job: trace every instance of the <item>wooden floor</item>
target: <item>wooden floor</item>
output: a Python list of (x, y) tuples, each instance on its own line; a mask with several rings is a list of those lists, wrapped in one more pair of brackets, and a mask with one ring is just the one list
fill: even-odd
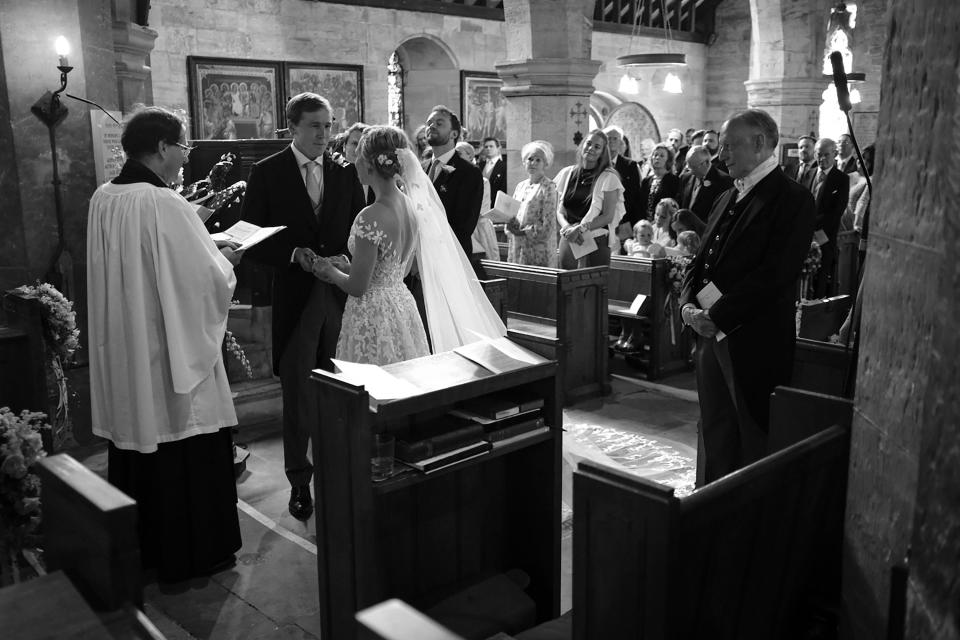
[[(148, 584), (145, 590), (146, 613), (169, 639), (319, 638), (319, 604), (316, 570), (316, 538), (312, 519), (306, 523), (293, 519), (287, 511), (289, 488), (283, 471), (279, 416), (266, 416), (255, 423), (243, 425), (237, 439), (250, 450), (246, 472), (238, 479), (239, 513), (243, 543), (236, 566), (206, 579), (173, 585)], [(696, 445), (696, 423), (699, 416), (692, 373), (676, 375), (653, 384), (637, 379), (628, 366), (612, 361), (612, 393), (604, 398), (586, 400), (564, 409), (564, 528), (562, 550), (561, 611), (568, 610), (571, 602), (572, 542), (570, 526), (573, 466), (584, 458), (620, 468), (674, 486), (681, 486), (690, 478)], [(97, 472), (106, 474), (106, 449), (98, 447), (79, 452), (81, 461)]]

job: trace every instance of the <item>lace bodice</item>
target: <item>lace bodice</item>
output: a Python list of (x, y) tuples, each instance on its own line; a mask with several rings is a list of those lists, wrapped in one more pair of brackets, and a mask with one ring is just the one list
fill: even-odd
[(355, 254), (357, 237), (362, 238), (377, 246), (377, 256), (369, 288), (375, 288), (400, 284), (408, 271), (416, 246), (416, 220), (410, 213), (405, 201), (404, 211), (389, 213), (397, 215), (396, 226), (376, 218), (381, 216), (368, 215), (366, 210), (362, 211), (354, 221), (348, 241), (348, 250)]

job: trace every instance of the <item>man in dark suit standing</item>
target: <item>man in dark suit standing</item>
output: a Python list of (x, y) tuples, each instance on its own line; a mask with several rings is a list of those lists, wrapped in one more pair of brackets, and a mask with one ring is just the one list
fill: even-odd
[(709, 129), (704, 132), (703, 145), (708, 150), (711, 155), (711, 163), (719, 170), (728, 173), (728, 169), (720, 155), (720, 141), (719, 134), (716, 130)]
[(814, 240), (821, 246), (821, 266), (814, 281), (814, 293), (819, 298), (828, 297), (835, 293), (835, 274), (837, 259), (837, 236), (842, 216), (848, 204), (849, 192), (849, 176), (837, 167), (836, 144), (832, 139), (822, 138), (816, 142), (815, 153), (818, 169), (813, 179), (812, 190), (816, 205), (816, 215)]
[(811, 136), (803, 136), (798, 139), (798, 166), (794, 177), (796, 181), (812, 192), (813, 180), (817, 171), (817, 163), (815, 155), (815, 148), (816, 140)]
[(858, 162), (855, 153), (855, 149), (850, 134), (843, 134), (839, 136), (838, 145), (838, 151), (839, 157), (837, 160), (838, 169), (842, 172), (848, 174), (858, 172)]
[[(603, 130), (607, 137), (612, 166), (617, 170), (624, 188), (624, 203), (626, 215), (625, 219), (638, 219), (640, 215), (640, 197), (641, 181), (638, 162), (623, 156), (624, 145), (622, 128), (615, 126), (609, 126)], [(633, 237), (634, 233), (630, 222), (623, 222), (618, 230), (618, 235), (622, 240)]]
[(482, 175), (479, 169), (455, 153), (455, 146), (462, 132), (460, 121), (450, 109), (441, 104), (433, 108), (426, 122), (427, 141), (433, 150), (434, 158), (429, 168), (428, 174), (436, 189), (444, 207), (449, 223), (468, 258), (472, 256), (472, 245), (471, 236), (478, 221), (483, 193)]
[(703, 146), (697, 145), (689, 148), (687, 155), (687, 166), (689, 170), (681, 175), (680, 208), (690, 209), (696, 216), (706, 223), (714, 202), (721, 194), (733, 186), (733, 179), (727, 174), (719, 170), (711, 162), (710, 152)]
[(766, 111), (750, 109), (736, 113), (722, 126), (720, 154), (736, 184), (715, 202), (701, 247), (687, 273), (680, 296), (682, 318), (697, 334), (696, 368), (701, 416), (698, 452), (698, 486), (702, 486), (766, 455), (769, 420), (769, 396), (775, 386), (790, 382), (795, 344), (795, 296), (797, 279), (813, 234), (815, 212), (812, 194), (782, 173), (773, 154), (779, 139), (778, 127)]
[(286, 118), (294, 140), (288, 148), (255, 164), (251, 169), (241, 218), (260, 226), (287, 226), (284, 230), (246, 252), (251, 259), (273, 268), (272, 331), (274, 373), (280, 376), (283, 398), (283, 440), (285, 472), (292, 488), (289, 506), (292, 516), (305, 521), (314, 510), (309, 488), (313, 470), (307, 456), (310, 435), (319, 416), (308, 385), (309, 372), (316, 367), (332, 370), (330, 359), (335, 353), (346, 296), (338, 288), (314, 278), (311, 267), (317, 256), (331, 257), (346, 253), (348, 237), (353, 220), (364, 205), (364, 195), (354, 167), (343, 159), (333, 160), (326, 151), (333, 119), (331, 106), (325, 98), (311, 93), (300, 93), (286, 104)]
[(499, 141), (493, 137), (486, 137), (482, 143), (483, 151), (482, 156), (486, 159), (481, 167), (483, 177), (487, 178), (490, 184), (490, 201), (489, 205), (492, 209), (495, 204), (497, 192), (507, 192), (506, 164), (501, 152)]

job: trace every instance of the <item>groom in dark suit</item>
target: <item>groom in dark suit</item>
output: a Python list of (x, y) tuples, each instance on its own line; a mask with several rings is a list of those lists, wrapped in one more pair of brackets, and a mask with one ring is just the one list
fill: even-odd
[(812, 194), (781, 171), (773, 154), (779, 140), (778, 126), (765, 111), (750, 108), (731, 117), (721, 129), (721, 156), (736, 184), (718, 198), (712, 209), (702, 245), (685, 277), (679, 303), (683, 321), (697, 332), (696, 368), (701, 416), (698, 449), (697, 482), (699, 487), (766, 456), (769, 419), (769, 397), (775, 386), (790, 382), (795, 344), (795, 299), (797, 279), (813, 235), (815, 212)]
[(317, 256), (329, 257), (347, 253), (347, 239), (353, 220), (364, 205), (364, 195), (354, 166), (342, 159), (336, 161), (326, 152), (333, 119), (331, 105), (324, 97), (303, 92), (286, 103), (286, 118), (294, 140), (288, 148), (253, 165), (240, 218), (260, 226), (286, 225), (286, 229), (245, 252), (253, 260), (273, 268), (272, 331), (274, 373), (280, 376), (283, 398), (283, 439), (285, 471), (292, 488), (289, 506), (291, 515), (304, 521), (314, 510), (309, 488), (313, 470), (307, 456), (310, 433), (316, 427), (318, 413), (308, 386), (309, 372), (316, 367), (332, 370), (330, 359), (335, 353), (346, 296), (338, 288), (317, 279), (312, 273), (312, 265)]
[(438, 105), (433, 108), (426, 122), (427, 141), (434, 153), (434, 159), (429, 168), (428, 174), (436, 189), (445, 209), (448, 221), (468, 258), (472, 258), (472, 245), (471, 236), (477, 224), (483, 193), (482, 173), (476, 166), (460, 157), (455, 151), (455, 145), (459, 141), (462, 131), (459, 119), (446, 106)]

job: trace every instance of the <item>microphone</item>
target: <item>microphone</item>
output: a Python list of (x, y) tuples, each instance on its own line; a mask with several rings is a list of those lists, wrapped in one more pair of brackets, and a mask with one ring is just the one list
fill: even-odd
[(839, 107), (843, 112), (848, 113), (852, 108), (848, 86), (846, 73), (844, 69), (842, 54), (838, 51), (833, 51), (830, 55), (830, 60), (832, 68), (832, 74), (833, 80), (836, 90)]

